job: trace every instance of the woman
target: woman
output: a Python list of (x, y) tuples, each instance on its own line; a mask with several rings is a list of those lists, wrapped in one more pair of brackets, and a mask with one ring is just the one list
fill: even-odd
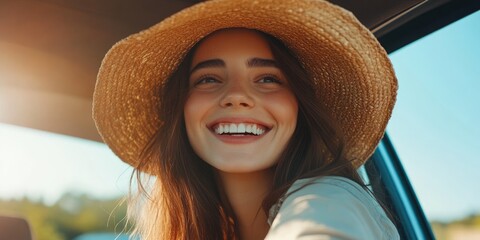
[(199, 4), (174, 15), (149, 29), (119, 42), (109, 52), (101, 65), (94, 97), (94, 117), (99, 131), (105, 141), (120, 158), (135, 167), (138, 173), (145, 172), (157, 177), (148, 189), (140, 188), (148, 197), (136, 221), (137, 231), (143, 239), (365, 239), (399, 239), (396, 229), (383, 210), (371, 195), (356, 170), (371, 154), (383, 134), (395, 100), (396, 80), (386, 54), (375, 39), (349, 12), (323, 1), (261, 1), (215, 0)]

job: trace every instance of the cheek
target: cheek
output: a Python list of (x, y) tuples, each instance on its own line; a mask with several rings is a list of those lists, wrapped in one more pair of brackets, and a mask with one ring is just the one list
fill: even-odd
[(187, 99), (185, 103), (184, 109), (184, 113), (185, 121), (187, 132), (190, 136), (190, 132), (192, 131), (191, 126), (196, 122), (198, 122), (199, 114), (198, 107), (201, 107), (201, 105), (194, 95), (190, 95)]
[(188, 97), (185, 103), (184, 109), (184, 113), (185, 121), (187, 132), (190, 136), (192, 133), (192, 131), (196, 131), (198, 127), (202, 126), (202, 124), (205, 120), (204, 118), (207, 114), (209, 109), (210, 109), (213, 102), (213, 99), (201, 94), (195, 93), (191, 93)]
[(201, 112), (199, 108), (202, 106), (198, 99), (197, 99), (195, 95), (189, 95), (185, 103), (184, 110), (184, 118), (186, 131), (188, 140), (194, 150), (198, 155), (198, 144), (201, 142), (199, 137), (198, 130), (199, 123), (201, 122)]
[(289, 92), (283, 92), (285, 93), (275, 95), (271, 97), (267, 100), (272, 109), (272, 114), (274, 114), (277, 121), (280, 123), (285, 125), (293, 130), (296, 126), (298, 111), (298, 103), (293, 93)]
[(184, 106), (184, 111), (185, 121), (188, 126), (189, 119), (191, 118), (191, 115), (194, 115), (195, 111), (194, 110), (195, 106), (195, 102), (193, 98), (190, 96), (188, 96)]

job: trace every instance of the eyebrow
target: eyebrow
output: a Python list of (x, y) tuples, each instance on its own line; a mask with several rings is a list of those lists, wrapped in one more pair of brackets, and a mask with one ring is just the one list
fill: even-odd
[(252, 59), (247, 60), (247, 66), (250, 67), (274, 67), (278, 68), (276, 61), (272, 59), (254, 58), (250, 58)]
[[(247, 67), (273, 67), (278, 68), (278, 66), (275, 60), (271, 59), (257, 58), (249, 58), (246, 63)], [(220, 59), (210, 59), (201, 62), (195, 65), (190, 72), (191, 73), (192, 73), (197, 70), (202, 68), (217, 67), (226, 67), (226, 65), (224, 61)]]
[(201, 62), (197, 64), (191, 69), (190, 73), (191, 73), (197, 70), (202, 68), (217, 67), (225, 67), (226, 65), (224, 61), (220, 59), (209, 59), (211, 60), (206, 60)]

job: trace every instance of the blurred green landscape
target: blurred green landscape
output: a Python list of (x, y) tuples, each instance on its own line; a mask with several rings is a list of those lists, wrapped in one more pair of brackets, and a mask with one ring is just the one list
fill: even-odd
[[(0, 215), (15, 216), (23, 217), (27, 219), (32, 229), (34, 239), (39, 240), (70, 240), (84, 233), (99, 232), (127, 233), (131, 226), (125, 219), (127, 210), (126, 204), (121, 198), (109, 199), (97, 199), (86, 194), (66, 193), (56, 202), (52, 205), (45, 204), (42, 200), (34, 200), (26, 198), (6, 200), (0, 200)], [(432, 221), (431, 224), (435, 235), (438, 240), (461, 240), (480, 239), (480, 214), (472, 214), (464, 218), (448, 222)]]
[(85, 194), (66, 193), (56, 202), (52, 205), (47, 205), (41, 200), (34, 200), (26, 198), (6, 200), (0, 200), (0, 215), (22, 217), (28, 220), (35, 240), (69, 240), (84, 233), (95, 232), (112, 232), (118, 234), (123, 233), (130, 228), (126, 221), (126, 203), (122, 201), (122, 198), (110, 199), (97, 199)]

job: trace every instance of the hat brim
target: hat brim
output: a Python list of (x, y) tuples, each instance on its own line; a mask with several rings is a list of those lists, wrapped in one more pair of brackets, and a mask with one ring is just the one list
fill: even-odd
[(175, 70), (186, 54), (198, 41), (216, 30), (228, 28), (248, 28), (265, 32), (281, 40), (295, 53), (312, 77), (316, 87), (316, 93), (322, 98), (322, 103), (334, 120), (339, 122), (346, 137), (346, 157), (353, 160), (356, 167), (364, 163), (373, 152), (383, 135), (396, 99), (397, 81), (391, 64), (385, 51), (371, 33), (348, 11), (322, 0), (286, 0), (280, 1), (258, 0), (220, 0), (205, 2), (192, 6), (141, 32), (130, 36), (114, 45), (105, 56), (99, 71), (94, 95), (93, 114), (97, 128), (105, 143), (124, 161), (133, 166), (138, 166), (139, 155), (158, 129), (160, 121), (156, 114), (159, 101), (158, 93), (163, 84)]

